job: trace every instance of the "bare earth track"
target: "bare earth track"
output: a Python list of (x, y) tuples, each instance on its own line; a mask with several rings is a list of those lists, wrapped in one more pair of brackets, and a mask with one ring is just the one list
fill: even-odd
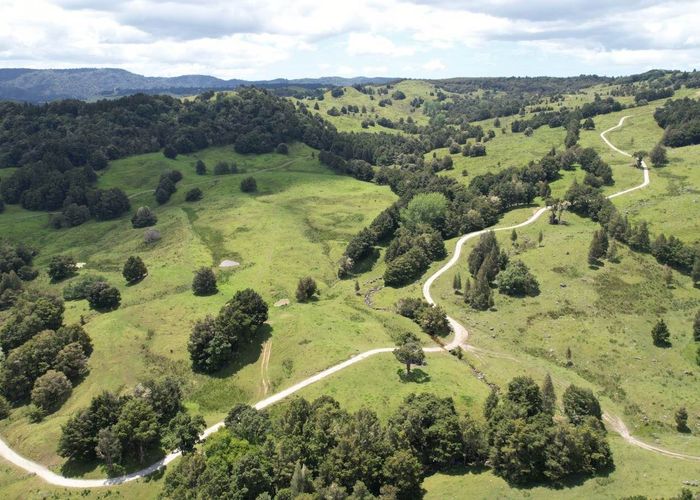
[[(48, 483), (59, 486), (81, 488), (91, 488), (118, 485), (145, 477), (171, 462), (180, 456), (180, 451), (176, 450), (148, 467), (130, 474), (108, 479), (80, 479), (64, 477), (37, 463), (23, 457), (10, 448), (4, 441), (0, 438), (0, 456), (29, 473), (35, 474)], [(374, 349), (364, 352), (314, 375), (255, 404), (255, 409), (263, 409), (282, 400), (304, 388), (337, 372), (377, 354), (393, 352), (394, 347)], [(435, 280), (456, 264), (459, 260), (464, 243), (488, 231), (503, 231), (515, 229), (528, 225), (539, 219), (550, 207), (543, 207), (534, 212), (530, 218), (514, 226), (490, 228), (464, 235), (457, 241), (454, 252), (450, 260), (427, 279), (422, 289), (425, 300), (434, 305), (430, 290)], [(675, 452), (654, 446), (639, 440), (632, 436), (621, 418), (606, 412), (603, 417), (610, 428), (617, 433), (629, 444), (655, 453), (674, 458), (700, 461), (700, 457)], [(483, 354), (517, 361), (517, 359), (504, 354), (483, 350), (467, 343), (469, 334), (466, 328), (453, 318), (447, 318), (455, 335), (451, 342), (442, 347), (434, 347), (424, 348), (425, 352), (444, 352), (460, 347), (475, 354)], [(645, 187), (650, 183), (649, 171), (646, 163), (642, 162), (643, 182), (637, 186), (609, 195), (611, 199)], [(269, 385), (266, 374), (271, 345), (266, 345), (263, 351), (261, 367), (264, 391), (268, 391)], [(627, 116), (623, 116), (617, 125), (602, 132), (599, 136), (608, 146), (618, 153), (630, 157), (630, 154), (616, 147), (606, 138), (605, 134), (622, 126)], [(203, 440), (223, 427), (224, 423), (220, 422), (205, 430), (201, 436)]]

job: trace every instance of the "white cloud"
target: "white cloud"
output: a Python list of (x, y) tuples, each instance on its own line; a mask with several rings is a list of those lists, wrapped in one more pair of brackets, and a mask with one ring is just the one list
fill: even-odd
[(446, 68), (445, 64), (439, 59), (433, 59), (422, 65), (423, 69), (429, 72), (437, 72), (445, 70)]
[[(573, 75), (581, 63), (593, 72), (619, 65), (629, 71), (650, 66), (690, 68), (700, 63), (700, 0), (627, 0), (613, 3), (606, 0), (533, 0), (525, 4), (515, 0), (354, 0), (351, 7), (338, 1), (294, 0), (131, 0), (120, 2), (101, 0), (1, 0), (0, 5), (0, 66), (58, 67), (115, 66), (150, 75), (171, 75), (183, 72), (207, 73), (222, 77), (264, 77), (289, 76), (289, 72), (332, 72), (339, 67), (346, 73), (349, 68), (387, 72), (398, 77), (407, 65), (418, 71), (447, 72), (447, 66), (441, 61), (449, 58), (451, 75), (468, 75), (475, 54), (488, 60), (489, 66), (506, 75), (514, 62), (523, 63), (516, 51), (501, 50), (496, 60), (492, 42), (536, 49), (539, 53), (566, 56)], [(546, 74), (547, 67), (533, 67), (533, 73)], [(420, 55), (425, 64), (408, 59)], [(469, 57), (458, 54), (470, 49)]]
[(398, 46), (388, 38), (384, 36), (367, 33), (351, 33), (348, 39), (347, 52), (352, 55), (381, 55), (395, 57), (409, 56), (415, 53), (415, 47)]

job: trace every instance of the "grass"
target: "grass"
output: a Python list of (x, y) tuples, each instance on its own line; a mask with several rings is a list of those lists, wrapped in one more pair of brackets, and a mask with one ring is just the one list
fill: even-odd
[[(162, 240), (150, 247), (142, 242), (143, 230), (132, 230), (128, 215), (112, 222), (90, 222), (76, 228), (58, 231), (47, 228), (47, 218), (13, 207), (0, 217), (0, 230), (14, 240), (33, 244), (42, 249), (35, 266), (43, 271), (51, 255), (70, 254), (87, 265), (81, 272), (104, 275), (122, 292), (122, 306), (116, 311), (102, 315), (89, 310), (85, 302), (66, 303), (66, 322), (76, 322), (83, 316), (96, 349), (90, 360), (91, 372), (59, 411), (36, 425), (28, 421), (26, 409), (20, 409), (0, 425), (0, 433), (15, 450), (58, 471), (64, 461), (54, 453), (61, 426), (73, 412), (87, 405), (92, 396), (103, 390), (128, 390), (145, 377), (166, 374), (178, 376), (184, 383), (186, 405), (212, 423), (220, 419), (236, 401), (254, 402), (264, 397), (260, 361), (261, 342), (271, 341), (271, 357), (266, 375), (274, 392), (368, 348), (390, 345), (392, 331), (418, 328), (409, 321), (383, 311), (367, 311), (360, 297), (355, 295), (352, 281), (338, 281), (335, 276), (336, 264), (349, 238), (396, 198), (388, 189), (331, 173), (312, 157), (312, 149), (294, 144), (288, 157), (274, 154), (239, 158), (225, 149), (208, 150), (200, 154), (209, 165), (219, 157), (234, 158), (257, 178), (259, 191), (254, 196), (239, 192), (240, 175), (199, 177), (194, 174), (194, 157), (180, 157), (172, 162), (156, 155), (139, 156), (113, 163), (100, 177), (99, 187), (117, 185), (122, 178), (134, 206), (149, 204), (157, 212)], [(316, 302), (279, 308), (271, 307), (269, 325), (229, 368), (211, 377), (191, 373), (186, 346), (192, 322), (216, 311), (238, 290), (252, 286), (270, 305), (281, 298), (293, 298), (298, 278), (312, 275), (320, 285), (322, 297)], [(233, 270), (217, 270), (220, 293), (210, 297), (194, 297), (190, 290), (193, 269), (217, 265), (221, 258), (232, 258), (242, 264)], [(155, 184), (162, 170), (179, 167), (185, 176), (169, 203), (157, 208), (151, 194), (143, 192)], [(149, 270), (149, 276), (136, 286), (125, 287), (120, 268), (128, 255), (141, 255)], [(196, 203), (183, 202), (187, 187), (197, 184), (204, 190), (204, 199)], [(50, 285), (44, 272), (34, 285), (60, 294), (63, 284)], [(102, 476), (102, 469), (87, 471), (86, 476)]]
[[(387, 118), (395, 122), (402, 118), (406, 119), (410, 116), (418, 125), (427, 125), (429, 118), (423, 112), (422, 107), (413, 112), (410, 103), (415, 97), (420, 97), (427, 102), (436, 100), (435, 96), (429, 95), (435, 92), (435, 86), (426, 82), (418, 80), (404, 80), (392, 86), (388, 95), (380, 95), (376, 93), (372, 96), (360, 92), (352, 87), (343, 87), (345, 94), (337, 98), (332, 97), (330, 91), (325, 92), (323, 101), (307, 101), (312, 111), (315, 103), (319, 105), (318, 113), (324, 118), (334, 124), (339, 131), (370, 131), (394, 133), (400, 133), (400, 131), (376, 125), (367, 129), (362, 128), (361, 123), (365, 120), (375, 120), (381, 117)], [(334, 107), (339, 110), (344, 106), (350, 105), (358, 106), (361, 112), (363, 105), (366, 109), (367, 113), (349, 113), (345, 115), (335, 116), (328, 115), (327, 111)], [(379, 101), (386, 98), (391, 98), (391, 94), (398, 89), (405, 93), (407, 99), (399, 100), (392, 99), (392, 105), (380, 107)], [(383, 86), (372, 86), (375, 90)]]
[[(311, 400), (323, 395), (328, 395), (337, 399), (345, 409), (352, 412), (364, 407), (373, 409), (384, 422), (410, 393), (432, 393), (442, 397), (452, 397), (458, 412), (471, 414), (480, 419), (483, 403), (489, 393), (489, 387), (474, 376), (467, 364), (446, 353), (426, 353), (426, 365), (421, 367), (413, 367), (410, 375), (405, 374), (405, 368), (395, 360), (392, 353), (382, 353), (354, 365), (301, 391), (299, 395)], [(356, 389), (362, 387), (361, 392)]]

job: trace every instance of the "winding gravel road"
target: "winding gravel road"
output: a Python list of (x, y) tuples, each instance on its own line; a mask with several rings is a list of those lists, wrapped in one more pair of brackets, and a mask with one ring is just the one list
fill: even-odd
[[(108, 479), (84, 479), (68, 478), (55, 473), (47, 468), (20, 455), (10, 448), (4, 440), (0, 439), (0, 456), (29, 473), (36, 475), (48, 483), (58, 486), (80, 488), (91, 488), (118, 485), (145, 477), (181, 456), (179, 451), (174, 451), (148, 467), (130, 474)], [(392, 352), (395, 348), (389, 347), (370, 350), (354, 356), (347, 360), (320, 372), (288, 388), (260, 401), (253, 406), (257, 409), (263, 409), (282, 400), (304, 388), (352, 365), (378, 354)], [(464, 235), (457, 242), (451, 259), (427, 279), (422, 289), (426, 301), (435, 306), (430, 290), (436, 280), (459, 261), (463, 245), (468, 241), (488, 231), (506, 231), (526, 226), (538, 220), (550, 207), (543, 207), (534, 212), (530, 218), (523, 222), (512, 226), (489, 228)], [(606, 412), (604, 419), (614, 431), (618, 433), (627, 443), (668, 457), (692, 460), (700, 460), (699, 456), (688, 455), (663, 449), (638, 440), (632, 436), (622, 420), (616, 416)], [(454, 318), (448, 317), (449, 324), (454, 332), (454, 339), (443, 347), (424, 348), (424, 352), (441, 352), (459, 347), (466, 350), (516, 360), (509, 356), (479, 349), (466, 343), (469, 335), (467, 329)], [(642, 161), (643, 175), (643, 182), (636, 186), (613, 194), (607, 197), (614, 198), (646, 187), (650, 182), (648, 166)], [(600, 136), (607, 145), (618, 153), (631, 158), (630, 154), (616, 147), (606, 138), (605, 134), (620, 127), (629, 116), (623, 116), (617, 125), (602, 132)], [(224, 426), (224, 422), (220, 422), (205, 430), (200, 437), (204, 440)]]

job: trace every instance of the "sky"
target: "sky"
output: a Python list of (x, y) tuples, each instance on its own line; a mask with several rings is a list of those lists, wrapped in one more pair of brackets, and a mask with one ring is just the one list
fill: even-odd
[(418, 78), (442, 78), (458, 76), (617, 75), (637, 73), (654, 68), (691, 70), (700, 66), (700, 0), (670, 2), (647, 0), (347, 0), (85, 0), (0, 0), (0, 67), (58, 68), (115, 67), (150, 76), (174, 76), (186, 74), (204, 74), (225, 78), (260, 79), (335, 76), (384, 76)]

